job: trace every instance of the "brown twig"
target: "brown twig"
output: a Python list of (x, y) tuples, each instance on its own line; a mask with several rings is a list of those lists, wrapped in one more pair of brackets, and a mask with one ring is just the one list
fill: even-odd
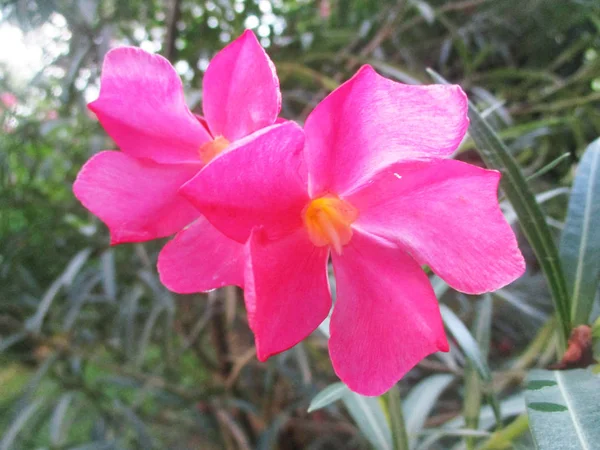
[(172, 62), (176, 55), (177, 50), (175, 44), (178, 32), (177, 27), (177, 22), (179, 21), (181, 10), (180, 5), (182, 0), (170, 0), (166, 26), (167, 31), (165, 40), (164, 53), (165, 58)]

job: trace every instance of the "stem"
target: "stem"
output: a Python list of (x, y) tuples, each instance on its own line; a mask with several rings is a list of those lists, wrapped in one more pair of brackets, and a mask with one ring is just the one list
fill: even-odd
[(399, 390), (397, 386), (395, 386), (387, 392), (388, 408), (389, 418), (391, 427), (394, 450), (409, 450), (408, 437), (404, 420)]
[(504, 428), (492, 434), (489, 440), (482, 444), (480, 448), (482, 450), (488, 450), (500, 448), (507, 448), (512, 447), (512, 444), (529, 429), (528, 417), (527, 414), (522, 414)]

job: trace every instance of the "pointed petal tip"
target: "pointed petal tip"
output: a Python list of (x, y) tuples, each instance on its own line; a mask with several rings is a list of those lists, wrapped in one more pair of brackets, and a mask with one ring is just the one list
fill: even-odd
[(250, 39), (257, 43), (259, 43), (258, 39), (255, 34), (254, 31), (248, 28), (244, 30), (244, 31), (240, 36), (238, 39), (242, 39), (247, 40), (245, 39)]
[(237, 140), (275, 122), (281, 109), (281, 94), (275, 66), (260, 43), (252, 30), (248, 29), (216, 54), (206, 70), (203, 82), (203, 112), (213, 135), (221, 135), (231, 141)]
[(95, 99), (87, 104), (87, 108), (95, 114), (97, 113), (98, 108), (97, 104), (98, 98)]
[(371, 74), (379, 75), (376, 71), (372, 66), (368, 64), (363, 64), (358, 70), (355, 75), (356, 77), (360, 74), (364, 75)]
[(444, 352), (448, 352), (450, 349), (446, 334), (444, 332), (438, 339), (436, 343), (438, 351)]

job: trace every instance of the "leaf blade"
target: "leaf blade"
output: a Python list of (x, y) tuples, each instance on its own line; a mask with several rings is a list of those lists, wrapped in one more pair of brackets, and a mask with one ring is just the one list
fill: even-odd
[(331, 384), (317, 394), (311, 401), (308, 408), (307, 412), (310, 413), (323, 408), (329, 405), (342, 398), (348, 391), (347, 387), (341, 382)]
[(392, 450), (392, 440), (391, 431), (387, 424), (386, 418), (382, 408), (377, 398), (362, 396), (353, 392), (349, 390), (342, 399), (348, 411), (363, 434), (375, 449), (380, 450)]
[(587, 323), (591, 312), (600, 275), (600, 209), (597, 205), (600, 200), (600, 138), (589, 145), (584, 154), (577, 170), (569, 203), (567, 217), (560, 244), (560, 255), (563, 265), (571, 299), (571, 317), (574, 326)]
[(527, 379), (527, 388), (525, 394), (530, 421), (530, 427), (537, 445), (541, 450), (559, 448), (567, 450), (576, 449), (592, 450), (594, 443), (600, 442), (600, 410), (596, 407), (600, 402), (600, 378), (587, 369), (579, 369), (567, 371), (558, 371), (536, 370), (531, 371)]

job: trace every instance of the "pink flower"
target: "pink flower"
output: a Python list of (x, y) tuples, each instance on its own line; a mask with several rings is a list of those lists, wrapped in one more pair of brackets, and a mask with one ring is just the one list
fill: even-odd
[(425, 264), (456, 289), (473, 295), (503, 287), (524, 272), (524, 262), (513, 233), (500, 211), (496, 195), (500, 174), (448, 158), (460, 143), (468, 127), (466, 96), (458, 86), (407, 86), (387, 80), (366, 66), (317, 106), (306, 121), (305, 133), (294, 123), (281, 124), (216, 159), (181, 189), (217, 229), (240, 243), (247, 242), (245, 264), (245, 301), (260, 361), (291, 347), (308, 335), (327, 317), (331, 304), (326, 265), (331, 255), (336, 281), (337, 298), (331, 319), (329, 350), (335, 372), (352, 390), (368, 396), (385, 392), (420, 360), (435, 351), (449, 350), (434, 292), (421, 266)]
[(9, 92), (4, 92), (0, 94), (0, 102), (7, 108), (12, 108), (16, 106), (18, 102), (18, 101), (17, 97), (13, 94)]
[[(215, 56), (205, 74), (203, 88), (203, 104), (204, 118), (198, 118), (187, 108), (180, 78), (167, 60), (137, 48), (125, 47), (114, 49), (107, 54), (102, 71), (100, 97), (89, 106), (121, 151), (103, 151), (92, 157), (81, 170), (74, 185), (74, 193), (84, 206), (106, 223), (111, 232), (111, 244), (143, 241), (172, 235), (197, 219), (190, 228), (219, 242), (214, 244), (234, 246), (241, 251), (242, 246), (223, 237), (218, 241), (219, 235), (188, 201), (178, 194), (179, 187), (189, 180), (205, 165), (224, 150), (256, 131), (275, 123), (281, 107), (279, 85), (274, 66), (251, 31), (247, 31)], [(236, 284), (239, 277), (233, 277)]]

